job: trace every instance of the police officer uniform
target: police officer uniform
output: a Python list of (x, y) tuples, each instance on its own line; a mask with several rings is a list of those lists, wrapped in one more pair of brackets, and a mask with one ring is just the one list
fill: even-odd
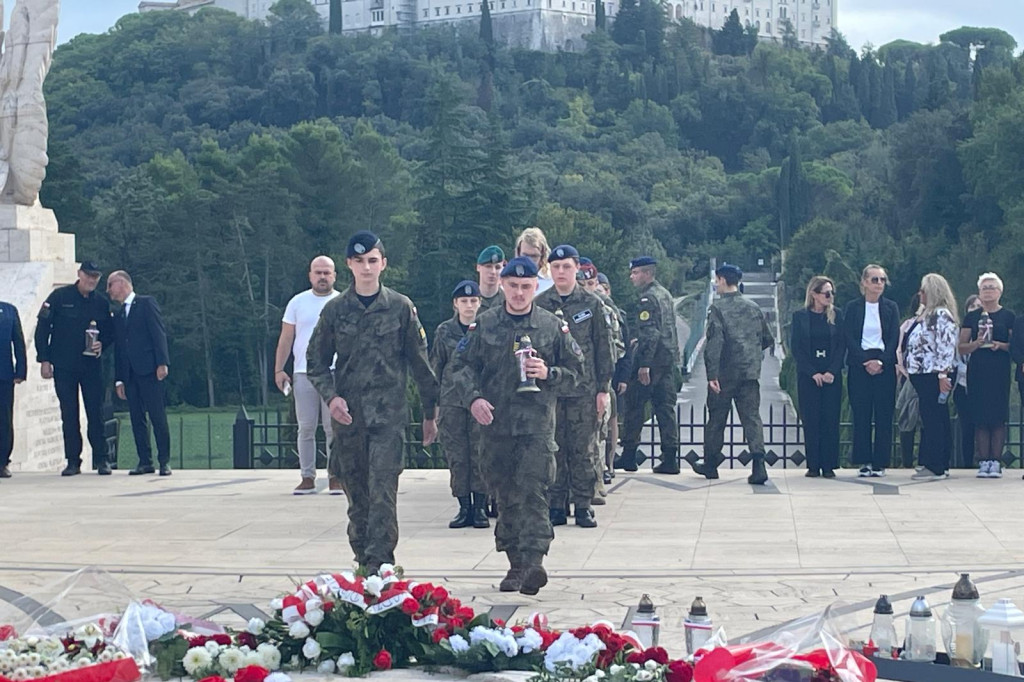
[[(679, 438), (676, 411), (677, 386), (676, 376), (679, 353), (678, 335), (672, 296), (656, 279), (640, 288), (636, 316), (631, 330), (635, 332), (636, 340), (628, 388), (624, 397), (625, 416), (622, 440), (623, 453), (618, 466), (628, 471), (637, 471), (636, 453), (644, 420), (644, 406), (650, 402), (659, 427), (661, 454), (661, 464), (654, 469), (656, 473), (679, 474), (678, 461)], [(648, 255), (631, 260), (630, 269), (655, 265), (657, 261)], [(639, 381), (638, 371), (642, 368), (650, 368), (650, 382), (646, 386)]]
[[(433, 418), (438, 398), (438, 384), (428, 361), (426, 335), (409, 298), (383, 285), (375, 295), (363, 297), (351, 285), (325, 305), (307, 348), (307, 376), (328, 406), (335, 397), (343, 397), (354, 422), (346, 426), (332, 419), (334, 433), (329, 468), (341, 483), (348, 500), (348, 538), (358, 563), (373, 572), (383, 563), (394, 563), (394, 550), (398, 542), (397, 497), (399, 476), (403, 469), (404, 433), (409, 418), (406, 391), (410, 371), (418, 387), (425, 418)], [(373, 233), (360, 231), (348, 242), (347, 259), (384, 247)]]
[[(481, 438), (479, 426), (461, 402), (455, 389), (452, 368), (452, 359), (458, 344), (468, 330), (469, 325), (462, 325), (457, 311), (453, 317), (437, 326), (429, 354), (432, 367), (440, 383), (439, 416), (439, 436), (448, 464), (452, 494), (460, 503), (460, 511), (449, 524), (450, 528), (476, 527), (487, 529), (490, 525), (485, 511), (486, 501), (486, 490), (481, 463)], [(481, 297), (477, 282), (462, 280), (452, 292), (452, 301), (464, 297)]]
[[(67, 476), (80, 474), (82, 442), (78, 396), (80, 390), (87, 418), (87, 436), (93, 452), (93, 460), (99, 474), (108, 475), (111, 471), (107, 458), (103, 413), (104, 387), (102, 358), (82, 354), (86, 349), (86, 331), (94, 322), (99, 332), (98, 341), (106, 348), (113, 348), (114, 334), (109, 300), (96, 290), (83, 296), (76, 283), (55, 289), (45, 301), (39, 313), (34, 337), (38, 363), (49, 362), (53, 367), (53, 381), (60, 407), (65, 455), (68, 464), (61, 474)], [(80, 271), (98, 276), (101, 272), (94, 262), (87, 261), (82, 263)]]
[[(705, 427), (704, 461), (693, 466), (694, 471), (710, 479), (718, 478), (717, 467), (723, 460), (724, 432), (729, 414), (735, 405), (752, 459), (752, 472), (748, 480), (751, 484), (764, 484), (767, 480), (762, 422), (759, 411), (760, 401), (759, 381), (764, 350), (773, 346), (774, 340), (764, 316), (758, 305), (738, 291), (721, 294), (710, 307), (706, 328), (706, 340), (703, 354), (708, 381), (719, 381), (720, 392), (716, 393), (709, 388), (707, 398), (708, 421)], [(736, 265), (724, 264), (715, 271), (717, 277), (732, 277), (738, 282), (743, 273)]]
[[(470, 410), (477, 399), (484, 399), (494, 407), (492, 423), (481, 428), (489, 448), (486, 463), (489, 486), (497, 494), (500, 510), (495, 530), (496, 550), (507, 553), (510, 569), (500, 585), (501, 590), (536, 594), (548, 581), (542, 563), (553, 537), (548, 511), (547, 492), (555, 474), (555, 439), (556, 405), (558, 397), (574, 395), (583, 372), (583, 356), (565, 321), (534, 304), (529, 313), (512, 316), (505, 307), (491, 309), (480, 315), (457, 347), (455, 358), (456, 381), (465, 407)], [(523, 338), (529, 336), (534, 356), (543, 359), (548, 367), (548, 379), (535, 381), (540, 391), (520, 393), (520, 363), (516, 353)], [(502, 272), (502, 277), (537, 278), (537, 266), (528, 258), (518, 257), (511, 260)]]
[[(597, 523), (590, 507), (596, 493), (597, 475), (596, 470), (597, 438), (599, 423), (596, 408), (596, 395), (601, 392), (609, 393), (615, 362), (612, 332), (604, 305), (600, 299), (575, 282), (570, 294), (562, 296), (554, 286), (537, 295), (535, 301), (538, 306), (553, 313), (568, 324), (572, 336), (581, 347), (584, 359), (584, 373), (576, 390), (559, 398), (557, 403), (556, 460), (556, 478), (549, 491), (550, 516), (554, 526), (566, 524), (566, 506), (570, 500), (575, 508), (575, 524), (582, 527), (596, 527)], [(579, 259), (578, 251), (570, 245), (561, 245), (551, 250), (548, 263), (568, 259)]]
[(26, 348), (18, 310), (12, 304), (0, 301), (0, 478), (9, 478), (11, 474), (9, 469), (10, 459), (13, 449), (14, 438), (13, 419), (14, 387), (16, 381), (25, 381), (27, 373)]

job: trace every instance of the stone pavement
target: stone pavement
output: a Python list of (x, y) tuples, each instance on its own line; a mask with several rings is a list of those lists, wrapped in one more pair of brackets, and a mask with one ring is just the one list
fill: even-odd
[[(568, 626), (605, 618), (619, 625), (644, 592), (650, 593), (662, 616), (663, 642), (673, 651), (682, 653), (682, 621), (692, 597), (702, 594), (716, 624), (723, 625), (732, 640), (819, 611), (837, 599), (854, 605), (853, 624), (866, 627), (877, 594), (889, 593), (898, 613), (906, 613), (915, 594), (926, 594), (934, 606), (945, 605), (958, 571), (971, 571), (986, 605), (1005, 595), (1024, 606), (1024, 530), (1013, 505), (1024, 485), (1014, 470), (1001, 480), (977, 480), (966, 472), (940, 482), (911, 482), (909, 472), (894, 471), (886, 479), (859, 479), (846, 470), (835, 480), (805, 479), (802, 470), (773, 471), (771, 485), (755, 489), (744, 482), (745, 471), (723, 471), (722, 480), (710, 482), (696, 476), (658, 477), (648, 474), (618, 474), (605, 507), (597, 508), (598, 529), (559, 528), (547, 562), (552, 582), (536, 597), (500, 593), (495, 589), (506, 567), (489, 530), (449, 530), (446, 525), (455, 508), (447, 488), (447, 472), (414, 470), (403, 474), (399, 499), (401, 535), (397, 558), (411, 578), (440, 581), (477, 609), (497, 605), (514, 620), (543, 609), (555, 626)], [(238, 624), (277, 595), (319, 572), (349, 567), (344, 497), (289, 495), (296, 475), (291, 471), (176, 471), (172, 478), (85, 475), (67, 480), (51, 474), (20, 474), (0, 485), (0, 621), (12, 618), (11, 600), (23, 593), (45, 602), (50, 584), (79, 567), (94, 565), (109, 571), (135, 594), (200, 617), (228, 607), (214, 619)]]

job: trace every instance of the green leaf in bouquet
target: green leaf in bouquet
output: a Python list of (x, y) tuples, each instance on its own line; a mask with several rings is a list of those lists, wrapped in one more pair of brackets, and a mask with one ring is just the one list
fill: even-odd
[(326, 632), (318, 631), (315, 636), (315, 639), (322, 649), (333, 657), (336, 657), (352, 648), (348, 644), (348, 639), (334, 632)]

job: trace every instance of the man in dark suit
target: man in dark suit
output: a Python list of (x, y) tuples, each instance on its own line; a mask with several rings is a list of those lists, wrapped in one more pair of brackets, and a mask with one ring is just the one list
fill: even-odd
[[(884, 477), (891, 458), (896, 389), (896, 353), (899, 340), (900, 315), (898, 305), (883, 295), (888, 279), (885, 271), (881, 266), (872, 264), (864, 268), (860, 285), (862, 296), (849, 302), (845, 308), (843, 316), (846, 337), (849, 399), (853, 421), (852, 459), (854, 464), (860, 464), (859, 477)], [(872, 443), (872, 425), (874, 429), (874, 438)]]
[(158, 456), (159, 472), (161, 476), (171, 476), (169, 430), (165, 410), (162, 381), (167, 377), (169, 364), (167, 338), (159, 307), (154, 297), (135, 294), (130, 276), (125, 271), (114, 271), (108, 277), (107, 290), (112, 300), (123, 304), (122, 311), (115, 316), (115, 378), (117, 396), (128, 401), (133, 433), (139, 458), (138, 466), (129, 471), (129, 475), (149, 474), (154, 472), (147, 417), (152, 421)]
[(9, 465), (13, 448), (13, 420), (14, 386), (25, 381), (27, 374), (26, 348), (18, 311), (13, 305), (0, 301), (0, 478), (11, 478)]

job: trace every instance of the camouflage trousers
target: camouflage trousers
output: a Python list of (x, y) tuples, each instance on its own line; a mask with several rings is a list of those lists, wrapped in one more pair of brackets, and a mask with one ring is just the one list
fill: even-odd
[(623, 455), (631, 457), (638, 447), (644, 420), (644, 407), (647, 402), (651, 403), (653, 412), (658, 424), (662, 453), (674, 456), (678, 454), (679, 444), (679, 434), (676, 413), (676, 404), (677, 394), (673, 372), (671, 368), (660, 370), (651, 368), (651, 383), (645, 386), (635, 377), (630, 380), (624, 399), (624, 422), (621, 437)]
[(595, 396), (558, 398), (556, 409), (556, 442), (557, 446), (555, 479), (548, 492), (548, 500), (551, 508), (562, 508), (570, 500), (578, 509), (589, 508), (595, 494), (597, 478), (594, 460), (597, 454), (597, 433), (599, 424)]
[(605, 411), (600, 417), (598, 428), (595, 453), (593, 458), (596, 478), (596, 493), (603, 498), (607, 495), (603, 479), (604, 472), (610, 468), (608, 454), (610, 445), (613, 453), (615, 444), (611, 440), (611, 426), (616, 418), (615, 411), (616, 394), (612, 391), (609, 395), (609, 399)]
[(526, 552), (547, 554), (551, 541), (554, 536), (549, 518), (547, 492), (555, 474), (554, 444), (549, 436), (537, 434), (520, 436), (503, 435), (491, 438), (487, 462), (488, 486), (497, 499), (499, 512), (495, 530), (495, 548), (501, 552)]
[(399, 477), (403, 469), (404, 436), (401, 427), (368, 427), (352, 425), (346, 426), (333, 421), (334, 435), (329, 466), (330, 473), (339, 479), (348, 501), (348, 538), (356, 559), (362, 565), (378, 565), (382, 563), (394, 563), (394, 551), (398, 541), (397, 496)]
[(439, 425), (439, 436), (447, 461), (450, 474), (450, 486), (453, 496), (457, 498), (469, 496), (473, 493), (484, 494), (487, 490), (484, 480), (481, 464), (481, 435), (479, 427), (469, 411), (458, 407), (444, 406), (440, 408)]
[(734, 403), (743, 429), (744, 437), (751, 454), (763, 454), (765, 450), (763, 438), (763, 426), (759, 411), (760, 401), (760, 389), (758, 380), (734, 382), (720, 381), (721, 392), (716, 394), (709, 388), (707, 398), (708, 420), (704, 432), (704, 458), (721, 455), (724, 443), (724, 433), (729, 415)]

